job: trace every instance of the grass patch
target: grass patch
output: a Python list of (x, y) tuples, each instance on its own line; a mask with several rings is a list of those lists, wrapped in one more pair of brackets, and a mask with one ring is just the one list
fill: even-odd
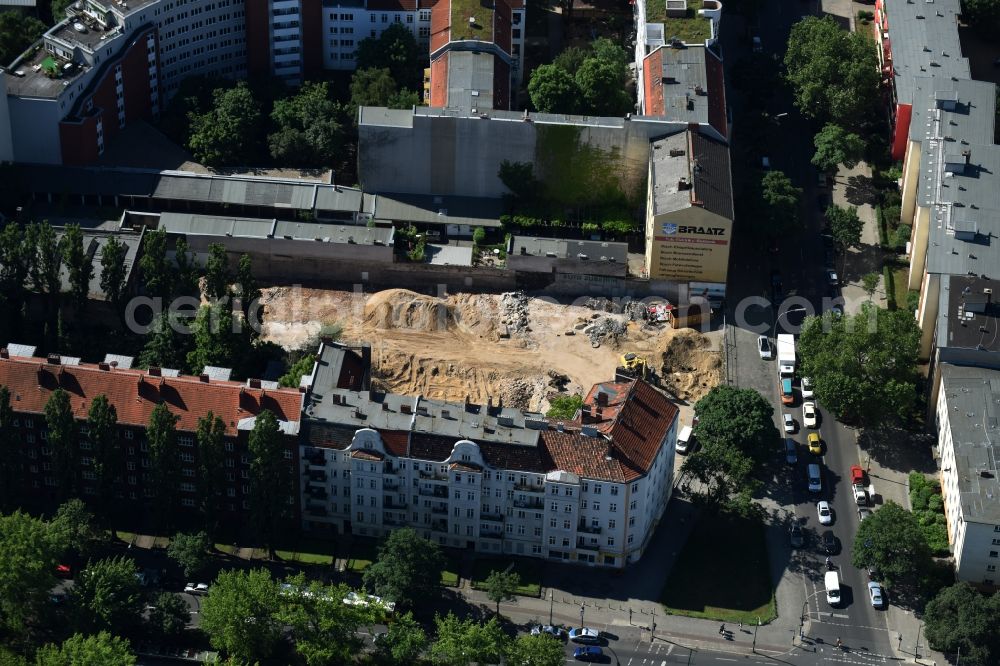
[(459, 576), (456, 572), (445, 569), (441, 575), (441, 584), (447, 587), (457, 587), (459, 583)]
[[(489, 42), (493, 41), (493, 9), (480, 0), (451, 0), (451, 36), (453, 40), (477, 39)], [(476, 20), (470, 23), (470, 18)]]
[(897, 307), (909, 307), (909, 301), (907, 285), (909, 273), (908, 268), (904, 267), (895, 267), (892, 272), (895, 300)]
[(128, 544), (132, 544), (136, 538), (136, 534), (131, 532), (126, 531), (116, 530), (115, 535), (118, 539)]
[(237, 549), (234, 545), (230, 544), (222, 543), (215, 543), (214, 546), (217, 551), (233, 556), (236, 555)]
[(876, 206), (875, 211), (877, 219), (877, 223), (880, 245), (884, 248), (888, 246), (888, 232), (886, 218), (883, 210), (881, 206)]
[(329, 565), (333, 563), (334, 556), (316, 553), (301, 552), (282, 550), (276, 550), (276, 556), (282, 560), (306, 564)]
[[(667, 613), (726, 622), (752, 624), (759, 620), (765, 624), (777, 617), (773, 587), (770, 579), (764, 527), (761, 523), (723, 514), (724, 515), (702, 515), (684, 547), (661, 595), (661, 601)], [(720, 535), (725, 535), (725, 547), (720, 547)]]
[(689, 44), (702, 44), (711, 37), (711, 23), (710, 19), (698, 16), (696, 10), (688, 7), (686, 17), (666, 17), (666, 0), (651, 0), (646, 5), (647, 23), (664, 23), (664, 39), (667, 40), (676, 37)]
[(474, 589), (483, 590), (485, 580), (493, 570), (505, 570), (512, 565), (512, 571), (520, 575), (521, 584), (516, 590), (517, 595), (524, 596), (539, 597), (541, 592), (541, 584), (537, 562), (533, 563), (518, 559), (498, 558), (478, 558), (474, 561), (473, 570), (472, 585)]

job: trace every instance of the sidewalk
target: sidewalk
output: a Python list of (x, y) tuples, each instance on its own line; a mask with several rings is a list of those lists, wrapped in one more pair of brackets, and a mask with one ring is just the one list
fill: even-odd
[(879, 275), (878, 286), (871, 299), (877, 306), (885, 308), (887, 304), (884, 280), (882, 276), (882, 266), (884, 255), (880, 245), (876, 213), (871, 205), (862, 201), (856, 191), (858, 184), (871, 180), (871, 168), (865, 163), (860, 163), (852, 169), (840, 168), (832, 186), (832, 202), (839, 207), (855, 207), (859, 217), (864, 224), (861, 236), (862, 247), (847, 249), (838, 259), (836, 268), (842, 284), (841, 294), (845, 301), (845, 313), (854, 315), (860, 308), (860, 304), (869, 300), (861, 285), (861, 279), (865, 274), (874, 273)]

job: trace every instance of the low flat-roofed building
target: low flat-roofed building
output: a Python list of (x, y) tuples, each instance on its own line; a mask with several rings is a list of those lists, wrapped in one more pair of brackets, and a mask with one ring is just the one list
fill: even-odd
[(512, 270), (527, 272), (584, 274), (623, 277), (627, 275), (628, 243), (549, 238), (526, 236), (513, 236), (511, 241), (507, 256), (507, 267)]

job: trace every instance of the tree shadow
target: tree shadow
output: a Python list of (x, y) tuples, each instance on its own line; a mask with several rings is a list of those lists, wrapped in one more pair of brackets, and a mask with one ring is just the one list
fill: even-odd
[(862, 175), (852, 175), (847, 178), (847, 186), (845, 192), (845, 196), (848, 202), (856, 206), (860, 206), (866, 204), (873, 205), (878, 202), (879, 191), (871, 177)]
[(858, 437), (859, 447), (882, 467), (897, 472), (906, 473), (913, 471), (932, 473), (938, 469), (931, 452), (936, 439), (928, 433), (910, 431), (894, 425), (886, 425), (880, 427), (861, 430)]

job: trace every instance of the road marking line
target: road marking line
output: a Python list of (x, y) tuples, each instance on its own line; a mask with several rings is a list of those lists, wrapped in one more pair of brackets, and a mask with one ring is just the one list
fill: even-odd
[(733, 659), (720, 657), (716, 657), (716, 661), (731, 661), (735, 662), (739, 660)]
[(835, 617), (843, 619), (850, 619), (850, 616), (846, 614), (829, 613), (831, 617)]

